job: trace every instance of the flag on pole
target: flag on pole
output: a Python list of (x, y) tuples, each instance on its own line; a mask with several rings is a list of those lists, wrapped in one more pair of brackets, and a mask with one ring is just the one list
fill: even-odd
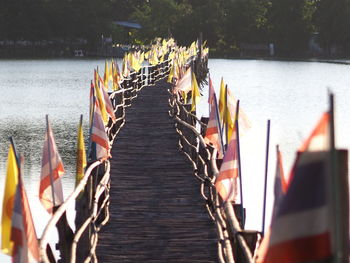
[(34, 222), (32, 216), (28, 199), (26, 194), (21, 176), (19, 175), (19, 182), (17, 185), (16, 194), (14, 204), (12, 219), (11, 239), (14, 245), (12, 255), (12, 263), (35, 263), (39, 262), (40, 258), (39, 253), (39, 246), (35, 229)]
[(297, 166), (303, 152), (324, 151), (330, 151), (330, 116), (329, 112), (325, 112), (322, 116), (309, 136), (298, 149), (298, 153), (291, 170), (289, 176), (288, 181), (292, 180), (294, 176), (296, 167)]
[(220, 88), (219, 99), (219, 108), (220, 116), (223, 124), (225, 117), (225, 112), (227, 108), (226, 107), (226, 89), (225, 84), (223, 78), (221, 78)]
[(329, 117), (328, 113), (323, 115), (321, 119), (312, 133), (299, 150), (305, 150), (298, 155), (294, 164), (288, 184), (286, 193), (280, 202), (276, 210), (274, 219), (271, 226), (271, 236), (265, 262), (269, 263), (280, 262), (292, 263), (303, 262), (314, 262), (318, 260), (326, 260), (330, 258), (332, 254), (332, 246), (331, 238), (332, 228), (331, 221), (329, 216), (332, 211), (329, 197), (330, 186), (328, 179), (330, 176), (328, 167), (330, 162), (329, 151), (330, 150), (329, 137), (325, 134), (330, 134), (327, 127), (330, 127)]
[(89, 106), (89, 122), (90, 126), (92, 126), (93, 114), (95, 102), (96, 98), (95, 99), (95, 94), (93, 81), (91, 81), (90, 89)]
[(110, 149), (109, 140), (105, 130), (105, 126), (104, 126), (99, 105), (96, 102), (94, 113), (92, 126), (91, 135), (91, 141), (96, 144), (96, 160), (105, 159), (109, 157), (110, 157)]
[(81, 114), (80, 125), (79, 123), (77, 142), (77, 151), (76, 170), (76, 185), (78, 185), (80, 181), (83, 178), (84, 174), (86, 165), (87, 167), (86, 154), (84, 140), (82, 124), (82, 118), (83, 116)]
[(196, 78), (195, 74), (192, 70), (191, 87), (192, 93), (191, 98), (192, 96), (192, 102), (191, 111), (195, 111), (200, 99), (201, 95), (200, 93), (198, 84)]
[(173, 83), (174, 71), (175, 66), (174, 63), (175, 63), (173, 60), (173, 64), (172, 62), (170, 70), (167, 81), (169, 83)]
[(216, 150), (217, 148), (219, 158), (221, 159), (223, 157), (223, 153), (221, 137), (220, 132), (221, 134), (220, 127), (220, 121), (218, 118), (219, 115), (217, 107), (215, 91), (212, 85), (210, 77), (209, 78), (209, 102), (211, 110), (210, 109), (210, 114), (208, 123), (205, 136), (204, 139), (207, 144), (211, 143)]
[[(287, 181), (284, 174), (282, 159), (282, 155), (280, 151), (278, 145), (276, 148), (277, 159), (276, 160), (276, 170), (274, 186), (274, 202), (272, 212), (272, 217), (271, 221), (273, 221), (278, 208), (287, 190)], [(261, 263), (265, 261), (271, 234), (271, 229), (269, 228), (266, 232), (260, 245), (257, 251), (255, 263)]]
[(223, 200), (224, 202), (229, 201), (236, 201), (237, 197), (237, 179), (239, 174), (238, 159), (238, 150), (236, 134), (235, 132), (233, 137), (229, 144), (228, 148), (223, 159), (223, 160), (218, 177), (216, 179), (215, 186), (217, 191)]
[(114, 92), (115, 91), (119, 89), (119, 83), (122, 79), (122, 77), (120, 73), (120, 71), (118, 67), (118, 65), (113, 59), (111, 64), (112, 66), (112, 71), (111, 69), (112, 74), (113, 88)]
[(104, 78), (103, 83), (104, 81), (104, 87), (107, 91), (109, 86), (109, 84), (108, 86), (111, 72), (109, 71), (109, 67), (108, 62), (109, 61), (105, 60), (105, 65)]
[(192, 84), (192, 79), (191, 81), (192, 75), (192, 71), (190, 67), (186, 70), (186, 71), (184, 75), (182, 77), (177, 83), (174, 90), (175, 93), (180, 91), (183, 92), (188, 93), (190, 90), (191, 92)]
[(1, 247), (2, 252), (10, 256), (12, 253), (13, 244), (10, 238), (11, 236), (11, 231), (13, 208), (14, 202), (18, 180), (19, 169), (16, 158), (15, 151), (12, 144), (10, 144), (8, 155), (7, 164), (6, 182), (5, 183), (3, 202), (2, 211), (1, 234), (2, 238)]
[(103, 97), (102, 92), (100, 88), (100, 77), (97, 71), (95, 69), (95, 83), (94, 87), (95, 94), (100, 106), (101, 114), (104, 125), (107, 125), (108, 121), (108, 114), (107, 114), (105, 102)]
[(48, 120), (48, 116), (46, 116), (47, 120), (47, 126), (43, 150), (42, 162), (40, 183), (39, 192), (39, 198), (42, 204), (46, 210), (50, 213), (52, 213), (53, 206), (57, 206), (64, 202), (61, 178), (63, 175), (65, 170), (60, 156), (58, 152), (57, 148), (53, 134), (50, 124)]
[(122, 68), (122, 75), (125, 77), (129, 77), (130, 73), (129, 65), (127, 64), (129, 64), (128, 61), (128, 55), (126, 52), (123, 59)]
[(309, 151), (320, 151), (329, 150), (330, 144), (329, 137), (330, 139), (329, 131), (330, 133), (330, 116), (329, 112), (325, 112), (322, 116), (318, 123), (308, 138), (302, 145), (299, 149), (298, 151), (300, 152)]
[[(227, 89), (227, 107), (226, 111), (227, 113), (226, 117), (229, 119), (227, 121), (229, 129), (229, 139), (231, 138), (232, 134), (234, 128), (235, 118), (237, 118), (236, 113), (237, 101), (235, 97), (233, 95), (230, 89)], [(239, 110), (238, 121), (241, 135), (248, 131), (251, 128), (251, 124), (244, 110), (240, 106)]]
[(106, 108), (106, 111), (110, 118), (111, 118), (114, 124), (116, 122), (116, 118), (114, 112), (114, 108), (110, 99), (108, 93), (105, 88), (101, 87), (103, 84), (101, 77), (100, 80), (100, 84), (102, 84), (98, 86), (100, 86), (100, 90), (102, 94), (102, 96), (103, 102)]
[(210, 106), (212, 104), (214, 99), (216, 100), (216, 96), (215, 91), (213, 87), (212, 81), (209, 75), (209, 87), (208, 102)]

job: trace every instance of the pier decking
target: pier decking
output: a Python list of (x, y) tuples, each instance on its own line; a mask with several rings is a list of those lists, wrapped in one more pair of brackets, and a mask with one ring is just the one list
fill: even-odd
[(174, 121), (168, 116), (168, 91), (169, 85), (161, 81), (154, 86), (145, 87), (127, 110), (125, 125), (116, 139), (113, 146), (111, 166), (110, 217), (109, 223), (102, 229), (99, 235), (99, 244), (97, 248), (97, 255), (99, 262), (217, 262), (217, 238), (214, 225), (207, 214), (203, 201), (200, 197), (200, 184), (192, 175), (192, 167), (183, 154), (180, 153), (177, 145), (178, 139), (174, 126)]

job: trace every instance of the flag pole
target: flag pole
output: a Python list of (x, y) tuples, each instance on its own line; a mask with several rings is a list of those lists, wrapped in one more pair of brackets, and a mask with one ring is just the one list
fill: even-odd
[[(89, 136), (88, 153), (87, 158), (90, 158), (91, 150), (92, 152), (92, 142), (91, 138), (92, 134), (92, 128), (94, 120), (95, 102), (96, 104), (95, 97), (95, 89), (94, 85), (92, 85), (91, 86), (93, 90), (92, 95), (92, 103), (91, 108), (92, 106), (91, 113), (91, 120), (89, 130)], [(91, 83), (92, 84), (92, 80)]]
[(226, 129), (225, 130), (226, 144), (225, 153), (226, 151), (229, 143), (228, 138), (228, 124), (227, 120), (228, 116), (227, 107), (227, 83), (225, 86), (225, 103), (226, 105), (224, 106), (223, 123), (223, 130), (225, 126)]
[(237, 140), (237, 144), (238, 162), (239, 179), (240, 185), (240, 194), (241, 206), (242, 220), (242, 224), (244, 227), (245, 219), (244, 211), (243, 194), (243, 184), (242, 180), (241, 161), (240, 149), (239, 130), (239, 122), (238, 124), (239, 108), (240, 100), (237, 100), (236, 110), (235, 121), (235, 125)]
[[(225, 150), (223, 140), (223, 134), (222, 134), (223, 132), (221, 128), (221, 124), (220, 120), (219, 109), (218, 105), (215, 90), (214, 93), (214, 98), (213, 98), (215, 105), (216, 114), (216, 118), (218, 126), (219, 134), (221, 142), (221, 143), (223, 154), (225, 154)], [(211, 82), (210, 76), (210, 72), (209, 74), (209, 86)], [(210, 105), (209, 104), (209, 109), (211, 109)]]
[(49, 177), (50, 177), (51, 190), (52, 196), (53, 207), (56, 207), (55, 202), (54, 185), (52, 171), (51, 154), (51, 149), (50, 144), (51, 142), (49, 134), (49, 124), (48, 113), (46, 116), (46, 131), (47, 135), (48, 151), (49, 167), (50, 173)]
[[(332, 190), (332, 198), (333, 204), (332, 204), (334, 215), (334, 234), (335, 262), (340, 263), (345, 262), (344, 254), (343, 247), (344, 249), (343, 239), (343, 224), (341, 216), (341, 201), (339, 196), (341, 192), (340, 179), (339, 177), (337, 152), (335, 146), (335, 133), (334, 110), (334, 94), (330, 93), (329, 96), (330, 110), (330, 152), (331, 164)], [(344, 234), (348, 235), (348, 233), (344, 233)]]
[[(265, 223), (266, 213), (266, 207), (267, 189), (268, 170), (268, 167), (269, 146), (270, 138), (270, 120), (268, 120), (267, 123), (267, 133), (266, 146), (265, 165), (265, 170), (264, 187), (264, 191), (263, 206), (262, 225), (262, 236), (264, 236)], [(278, 151), (278, 144), (277, 147), (277, 153)]]
[(225, 149), (223, 139), (223, 131), (222, 133), (220, 118), (219, 113), (218, 102), (217, 104), (216, 94), (214, 94), (214, 100), (216, 111), (216, 117), (218, 124), (218, 128), (221, 141), (221, 143), (223, 154), (225, 154)]

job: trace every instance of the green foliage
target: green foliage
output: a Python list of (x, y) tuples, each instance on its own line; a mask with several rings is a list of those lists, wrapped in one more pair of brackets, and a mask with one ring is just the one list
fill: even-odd
[[(271, 42), (275, 44), (277, 55), (288, 56), (297, 56), (306, 54), (308, 42), (312, 34), (319, 32), (320, 45), (330, 52), (332, 46), (340, 47), (343, 51), (350, 50), (350, 0), (2, 0), (0, 11), (0, 40), (56, 40), (75, 41), (79, 39), (87, 40), (91, 48), (96, 48), (102, 35), (111, 36), (119, 43), (131, 42), (139, 44), (148, 43), (156, 37), (166, 37), (173, 36), (180, 45), (188, 45), (202, 33), (209, 46), (219, 54), (239, 54), (240, 49), (243, 44), (255, 44), (266, 45)], [(141, 24), (142, 28), (138, 30), (114, 25), (111, 21), (132, 21)]]
[(316, 2), (316, 7), (314, 19), (316, 28), (320, 35), (321, 41), (323, 45), (330, 54), (331, 52), (331, 47), (337, 45), (343, 48), (348, 48), (349, 52), (350, 32), (349, 30), (350, 26), (350, 0), (320, 0)]

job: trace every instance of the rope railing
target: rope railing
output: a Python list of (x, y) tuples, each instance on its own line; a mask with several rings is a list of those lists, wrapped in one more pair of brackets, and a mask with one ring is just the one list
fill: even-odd
[[(237, 257), (236, 253), (237, 249), (243, 256), (243, 262), (253, 263), (252, 249), (243, 235), (242, 223), (237, 218), (232, 203), (230, 202), (223, 203), (216, 191), (214, 183), (219, 171), (217, 165), (217, 161), (216, 157), (217, 153), (215, 149), (205, 143), (203, 135), (207, 125), (197, 118), (196, 115), (190, 112), (190, 105), (183, 103), (178, 95), (169, 91), (170, 95), (169, 102), (169, 114), (174, 120), (176, 131), (179, 136), (179, 147), (192, 164), (194, 176), (201, 182), (201, 196), (205, 202), (208, 213), (210, 217), (213, 221), (216, 227), (218, 240), (217, 245), (219, 262), (224, 263), (233, 263)], [(198, 131), (197, 126), (199, 126), (202, 133)]]
[[(98, 234), (100, 230), (109, 220), (109, 208), (110, 172), (110, 159), (105, 160), (100, 160), (90, 163), (85, 172), (83, 177), (72, 193), (68, 197), (63, 204), (60, 205), (51, 218), (44, 229), (40, 243), (40, 254), (42, 262), (47, 263), (55, 262), (53, 258), (49, 256), (49, 244), (51, 235), (55, 230), (60, 221), (70, 207), (71, 203), (75, 201), (77, 211), (75, 220), (76, 226), (75, 232), (71, 238), (66, 238), (65, 242), (68, 248), (60, 248), (61, 257), (61, 261), (73, 263), (78, 262), (97, 262), (96, 249), (98, 242)], [(109, 96), (113, 106), (116, 119), (113, 123), (110, 117), (105, 129), (111, 146), (126, 121), (126, 108), (131, 106), (132, 100), (136, 98), (138, 92), (147, 86), (153, 86), (158, 81), (166, 77), (169, 73), (171, 60), (168, 59), (154, 66), (144, 66), (137, 72), (132, 72), (129, 77), (124, 79), (120, 84), (120, 89), (110, 93)]]

